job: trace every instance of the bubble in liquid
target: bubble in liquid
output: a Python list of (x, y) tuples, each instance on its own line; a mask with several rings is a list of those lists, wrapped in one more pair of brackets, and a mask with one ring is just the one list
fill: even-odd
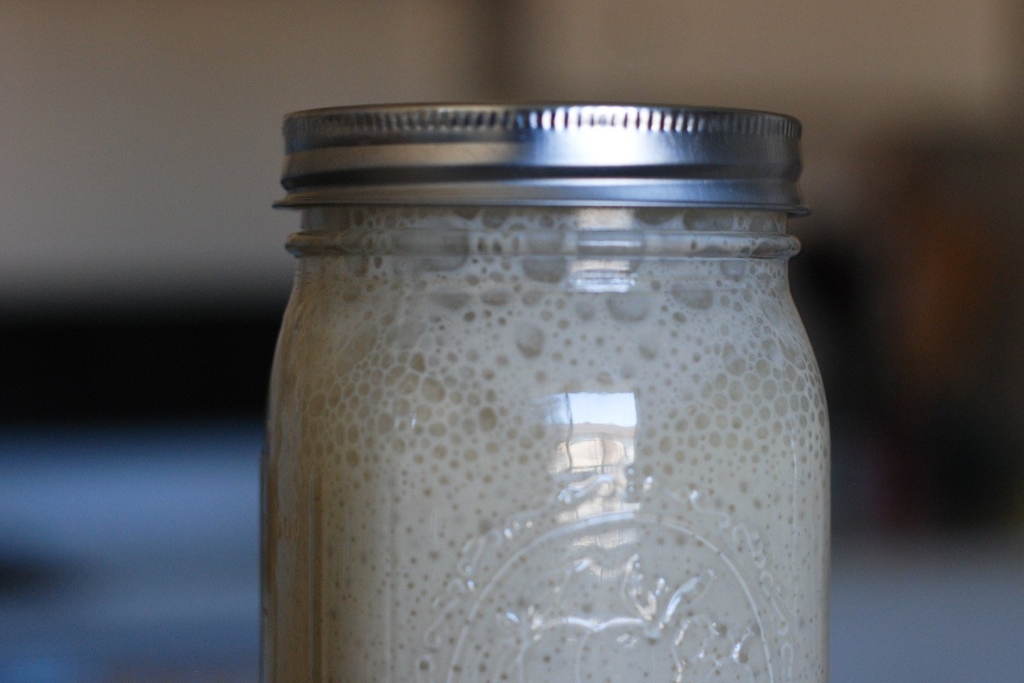
[(436, 403), (442, 401), (446, 395), (446, 391), (440, 382), (431, 378), (423, 381), (421, 388), (421, 393), (426, 401), (432, 403)]
[(483, 431), (491, 431), (497, 426), (497, 417), (493, 409), (488, 407), (480, 410), (478, 416), (480, 427)]
[(450, 310), (457, 310), (465, 306), (471, 298), (469, 294), (461, 293), (438, 293), (431, 295), (431, 300), (440, 307)]
[(658, 352), (656, 347), (645, 343), (642, 343), (638, 346), (641, 357), (646, 360), (652, 360), (656, 358)]
[(713, 304), (713, 294), (711, 290), (707, 289), (696, 289), (677, 283), (672, 286), (670, 290), (670, 295), (681, 304), (695, 310), (708, 310)]
[(481, 293), (481, 301), (490, 306), (503, 306), (507, 304), (510, 298), (509, 293), (503, 290), (492, 290)]
[(731, 280), (737, 281), (743, 279), (746, 273), (746, 261), (739, 259), (725, 259), (720, 264), (720, 268), (722, 275)]
[(650, 305), (650, 299), (647, 295), (635, 294), (621, 294), (612, 296), (607, 299), (607, 307), (612, 317), (623, 322), (637, 322), (646, 318)]
[(412, 369), (417, 372), (423, 372), (425, 369), (425, 360), (423, 354), (417, 353), (412, 355), (410, 359), (409, 364)]
[(523, 270), (527, 277), (538, 282), (552, 283), (556, 283), (562, 280), (565, 276), (567, 270), (566, 266), (565, 259), (556, 257), (545, 257), (543, 258), (532, 258), (524, 259), (522, 263)]
[(524, 325), (517, 330), (516, 339), (516, 346), (523, 356), (527, 358), (534, 358), (540, 355), (543, 350), (545, 340), (543, 331), (538, 326), (528, 325)]

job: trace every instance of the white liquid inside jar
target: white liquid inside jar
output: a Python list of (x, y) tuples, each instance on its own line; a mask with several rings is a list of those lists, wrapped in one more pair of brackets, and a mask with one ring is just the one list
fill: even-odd
[(264, 499), (264, 680), (273, 681), (596, 683), (718, 681), (825, 682), (827, 665), (828, 442), (826, 410), (817, 369), (789, 294), (785, 260), (792, 250), (782, 213), (727, 210), (341, 208), (309, 209), (292, 246), (301, 255), (295, 290), (286, 315), (272, 379)]

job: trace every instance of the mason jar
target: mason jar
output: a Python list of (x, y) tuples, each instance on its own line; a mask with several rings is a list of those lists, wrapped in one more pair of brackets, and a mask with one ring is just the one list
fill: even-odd
[(325, 109), (293, 114), (286, 119), (285, 207), (298, 209), (302, 228), (287, 241), (298, 268), (273, 365), (263, 480), (262, 679), (274, 683), (498, 683), (825, 682), (827, 674), (828, 432), (826, 406), (816, 364), (788, 290), (787, 260), (799, 246), (786, 232), (787, 216), (804, 214), (797, 191), (800, 125), (794, 118), (769, 113), (684, 107), (456, 105)]

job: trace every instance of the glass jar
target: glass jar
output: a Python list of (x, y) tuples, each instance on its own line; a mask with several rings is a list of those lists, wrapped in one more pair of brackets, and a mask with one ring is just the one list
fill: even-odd
[(827, 675), (828, 437), (826, 406), (814, 359), (788, 290), (786, 261), (798, 246), (785, 232), (787, 215), (803, 212), (796, 195), (799, 124), (787, 117), (754, 112), (619, 106), (483, 107), (339, 109), (298, 113), (287, 120), (286, 205), (300, 208), (302, 230), (288, 240), (299, 264), (273, 367), (263, 481), (263, 680), (268, 682), (583, 683), (667, 681), (824, 682)]

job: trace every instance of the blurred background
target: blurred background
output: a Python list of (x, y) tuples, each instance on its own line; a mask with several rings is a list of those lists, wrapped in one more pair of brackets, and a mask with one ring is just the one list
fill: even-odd
[(1024, 627), (1024, 268), (1024, 5), (1010, 0), (757, 0), (286, 0), (4, 0), (0, 5), (0, 683), (256, 680), (258, 640), (258, 464), (266, 377), (294, 263), (281, 247), (297, 218), (269, 207), (280, 196), (281, 116), (296, 109), (373, 102), (468, 100), (629, 100), (769, 109), (796, 115), (805, 125), (804, 195), (814, 214), (792, 224), (805, 249), (792, 263), (793, 290), (821, 362), (834, 432), (832, 682), (1021, 680)]

